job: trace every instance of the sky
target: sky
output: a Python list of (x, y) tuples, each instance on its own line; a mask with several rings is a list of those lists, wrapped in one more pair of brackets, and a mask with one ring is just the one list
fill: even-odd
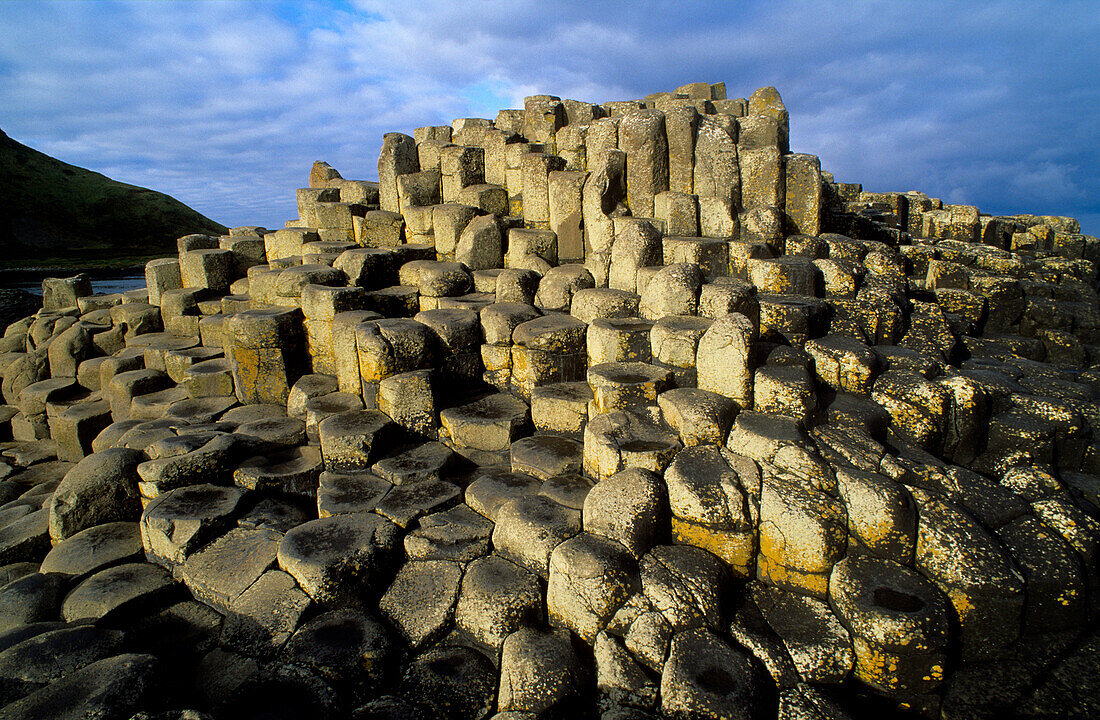
[(303, 2), (57, 2), (5, 0), (0, 2), (0, 127), (11, 137), (42, 152), (122, 181), (166, 192), (227, 226), (256, 225), (275, 228), (296, 217), (295, 188), (305, 187), (313, 160), (326, 160), (349, 179), (376, 179), (381, 135), (465, 117), (494, 117), (500, 108), (522, 108), (525, 95), (544, 94), (595, 102), (638, 98), (695, 81), (725, 82), (730, 97), (746, 97), (758, 86), (778, 87), (790, 114), (791, 151), (816, 154), (840, 182), (858, 182), (871, 191), (921, 190), (946, 202), (973, 204), (988, 213), (1060, 214), (1079, 218), (1085, 233), (1100, 233), (1100, 1), (918, 2), (752, 0), (704, 2), (502, 0)]

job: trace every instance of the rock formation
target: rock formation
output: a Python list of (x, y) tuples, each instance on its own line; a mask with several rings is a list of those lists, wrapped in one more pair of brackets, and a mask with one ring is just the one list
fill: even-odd
[(773, 87), (731, 100), (723, 84), (696, 83), (637, 101), (594, 104), (535, 95), (520, 109), (384, 137), (376, 182), (347, 180), (325, 163), (315, 164), (287, 227), (180, 237), (177, 256), (148, 263), (146, 290), (94, 296), (83, 278), (46, 280), (41, 311), (7, 327), (1, 342), (0, 551), (0, 717), (607, 718), (1089, 717), (1097, 712), (1100, 491), (1100, 242), (1067, 217), (991, 216), (918, 193), (872, 193), (834, 179), (814, 156), (789, 152), (789, 114)]

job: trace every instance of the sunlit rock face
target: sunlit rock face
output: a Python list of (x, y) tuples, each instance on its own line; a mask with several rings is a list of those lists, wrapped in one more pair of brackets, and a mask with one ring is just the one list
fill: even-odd
[(1100, 312), (1096, 296), (1100, 243), (1069, 217), (990, 216), (916, 192), (874, 193), (835, 180), (813, 155), (789, 152), (789, 115), (774, 87), (728, 99), (725, 84), (690, 83), (674, 91), (600, 105), (540, 95), (497, 115), (385, 135), (375, 181), (348, 180), (326, 163), (315, 163), (287, 227), (180, 237), (177, 256), (148, 263), (145, 290), (93, 296), (86, 277), (46, 280), (41, 310), (7, 326), (0, 343), (0, 702), (11, 717), (779, 718), (1069, 716), (1093, 715), (1100, 538)]

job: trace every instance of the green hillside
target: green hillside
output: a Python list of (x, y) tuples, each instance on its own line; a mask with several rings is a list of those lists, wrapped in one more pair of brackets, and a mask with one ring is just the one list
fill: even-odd
[(16, 142), (0, 130), (0, 267), (53, 266), (117, 266), (139, 262), (147, 257), (175, 253), (175, 238), (190, 233), (225, 234), (225, 227), (207, 218), (170, 196), (148, 189), (117, 182), (101, 174), (65, 163)]

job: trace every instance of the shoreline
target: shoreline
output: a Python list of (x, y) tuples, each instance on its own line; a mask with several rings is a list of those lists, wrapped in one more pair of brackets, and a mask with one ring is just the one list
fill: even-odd
[(130, 265), (114, 267), (80, 266), (33, 266), (14, 268), (6, 267), (0, 269), (0, 279), (41, 276), (70, 277), (77, 274), (84, 273), (95, 276), (109, 276), (126, 275), (142, 271), (146, 268), (144, 262)]
[(124, 289), (132, 289), (145, 283), (145, 265), (143, 263), (116, 267), (101, 267), (73, 266), (69, 267), (43, 266), (16, 268), (0, 268), (0, 289), (21, 291), (37, 296), (41, 295), (41, 283), (46, 277), (67, 278), (84, 273), (92, 283), (93, 293), (110, 292), (120, 292)]

